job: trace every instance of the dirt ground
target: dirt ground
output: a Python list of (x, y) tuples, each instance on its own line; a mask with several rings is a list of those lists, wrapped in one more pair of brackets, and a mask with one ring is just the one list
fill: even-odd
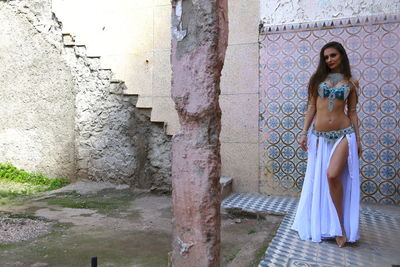
[[(168, 253), (171, 249), (171, 197), (164, 195), (156, 195), (143, 191), (133, 190), (123, 186), (116, 187), (110, 184), (98, 184), (87, 182), (79, 182), (40, 197), (26, 199), (0, 206), (0, 217), (5, 216), (45, 221), (50, 225), (46, 233), (22, 242), (6, 243), (0, 243), (0, 266), (30, 266), (34, 267), (45, 266), (90, 266), (91, 257), (95, 255), (98, 259), (98, 266), (155, 266), (168, 266)], [(222, 249), (221, 266), (231, 266), (240, 267), (257, 266), (267, 247), (282, 220), (282, 216), (266, 215), (257, 218), (251, 215), (239, 213), (231, 210), (223, 210), (222, 229)]]

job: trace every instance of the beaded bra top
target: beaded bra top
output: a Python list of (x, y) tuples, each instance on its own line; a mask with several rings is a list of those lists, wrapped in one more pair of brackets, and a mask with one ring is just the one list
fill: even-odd
[[(334, 100), (335, 98), (341, 100), (345, 101), (347, 98), (350, 92), (350, 86), (347, 84), (343, 84), (337, 87), (335, 87), (337, 83), (338, 83), (343, 80), (344, 76), (343, 74), (339, 73), (331, 73), (327, 75), (330, 82), (331, 83), (321, 82), (318, 88), (318, 96), (324, 98), (328, 97), (329, 99), (328, 106), (328, 110), (331, 111), (333, 110), (333, 106)], [(330, 83), (332, 86), (331, 88), (329, 85)]]

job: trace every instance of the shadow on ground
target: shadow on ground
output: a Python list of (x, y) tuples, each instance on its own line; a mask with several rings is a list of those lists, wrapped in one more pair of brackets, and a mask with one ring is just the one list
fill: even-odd
[[(90, 260), (93, 255), (98, 257), (99, 266), (167, 266), (168, 253), (171, 249), (171, 196), (157, 195), (124, 187), (86, 182), (79, 182), (38, 197), (19, 200), (0, 206), (0, 233), (4, 238), (0, 240), (0, 266), (90, 266)], [(222, 249), (221, 266), (257, 266), (267, 247), (282, 220), (282, 216), (266, 215), (255, 217), (253, 215), (224, 210), (222, 222)]]

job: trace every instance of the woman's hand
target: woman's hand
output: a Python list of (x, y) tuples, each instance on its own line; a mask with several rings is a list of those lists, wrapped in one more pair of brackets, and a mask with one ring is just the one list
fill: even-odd
[(301, 137), (300, 142), (299, 141), (301, 148), (305, 151), (307, 151), (307, 135), (303, 134)]
[(357, 139), (357, 143), (358, 155), (360, 158), (362, 151), (362, 147), (361, 143), (359, 139)]

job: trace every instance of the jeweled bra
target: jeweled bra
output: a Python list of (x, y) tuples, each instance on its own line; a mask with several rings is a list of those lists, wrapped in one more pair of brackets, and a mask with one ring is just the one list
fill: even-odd
[(336, 84), (343, 80), (344, 76), (343, 74), (339, 73), (329, 73), (328, 76), (330, 83), (333, 87), (329, 87), (329, 83), (323, 82), (321, 82), (318, 88), (318, 96), (323, 98), (328, 97), (329, 97), (328, 108), (329, 112), (333, 110), (333, 107), (334, 99), (346, 100), (350, 92), (350, 86), (347, 84), (343, 84), (338, 87), (335, 87)]

